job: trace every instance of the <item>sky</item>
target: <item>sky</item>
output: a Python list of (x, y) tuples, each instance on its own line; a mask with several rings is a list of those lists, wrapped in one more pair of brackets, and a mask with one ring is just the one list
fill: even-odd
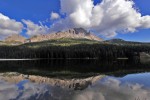
[(15, 34), (20, 34), (24, 36), (29, 37), (39, 34), (44, 34), (51, 33), (72, 28), (76, 28), (80, 27), (84, 28), (93, 32), (97, 35), (105, 39), (118, 38), (124, 39), (129, 41), (133, 41), (150, 42), (150, 1), (148, 0), (93, 0), (39, 0), (0, 0), (0, 39), (3, 39), (10, 35)]

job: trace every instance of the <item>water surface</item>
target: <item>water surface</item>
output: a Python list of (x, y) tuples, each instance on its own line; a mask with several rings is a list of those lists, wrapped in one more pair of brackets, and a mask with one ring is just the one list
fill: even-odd
[(103, 62), (105, 61), (91, 60), (46, 60), (42, 61), (40, 60), (38, 61), (15, 61), (0, 62), (0, 71), (4, 73), (5, 72), (17, 72), (30, 75), (30, 74), (34, 75), (38, 75), (46, 77), (50, 77), (63, 79), (67, 78), (68, 79), (83, 79), (83, 80), (88, 77), (95, 77), (101, 75), (105, 75), (102, 79), (96, 80), (94, 83), (90, 84), (85, 88), (81, 90), (76, 90), (59, 86), (52, 86), (44, 83), (38, 84), (40, 83), (34, 83), (29, 80), (24, 80), (17, 83), (13, 83), (7, 82), (3, 80), (0, 80), (0, 100), (149, 100), (150, 98), (150, 68), (149, 64), (145, 64), (141, 63), (138, 61), (133, 62), (125, 60), (126, 61), (109, 61)]

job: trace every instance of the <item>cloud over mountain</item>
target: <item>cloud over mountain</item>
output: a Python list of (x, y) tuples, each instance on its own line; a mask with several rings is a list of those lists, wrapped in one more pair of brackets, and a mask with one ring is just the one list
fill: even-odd
[(59, 14), (54, 12), (52, 12), (50, 16), (52, 17), (49, 19), (54, 20), (60, 18)]
[[(37, 22), (33, 22), (30, 20), (22, 20), (22, 22), (19, 22), (6, 16), (1, 13), (0, 14), (0, 35), (1, 35), (0, 39), (2, 39), (8, 36), (9, 35), (15, 34), (19, 34), (22, 32), (23, 26), (27, 32), (23, 34), (26, 34), (30, 36), (31, 36), (39, 34), (43, 34), (65, 30), (75, 28), (79, 28), (81, 27), (88, 30), (91, 30), (104, 36), (109, 37), (113, 37), (117, 35), (119, 33), (125, 33), (134, 32), (138, 30), (139, 29), (149, 29), (150, 27), (150, 15), (144, 15), (144, 16), (136, 9), (135, 4), (132, 0), (103, 0), (97, 4), (95, 6), (93, 0), (60, 0), (60, 3), (61, 7), (60, 12), (61, 14), (55, 12), (51, 12), (50, 16), (51, 22), (47, 22), (48, 24), (43, 25), (42, 23), (38, 24), (34, 24)], [(24, 26), (23, 25), (24, 22)]]
[(135, 32), (136, 30), (141, 29), (150, 28), (150, 15), (142, 16), (141, 13), (137, 11), (134, 2), (131, 0), (101, 0), (103, 1), (96, 5), (94, 5), (94, 0), (60, 0), (61, 2), (61, 12), (66, 15), (66, 17), (61, 19), (53, 24), (51, 27), (51, 31), (65, 30), (65, 29), (77, 27), (82, 27), (86, 29), (93, 30), (107, 37), (113, 37), (117, 35), (117, 33), (122, 33)]
[(0, 39), (2, 39), (10, 35), (14, 34), (18, 34), (22, 31), (23, 27), (22, 23), (20, 22), (15, 21), (17, 20), (11, 19), (10, 18), (6, 16), (1, 13), (0, 14)]
[(24, 20), (23, 18), (22, 22), (26, 25), (26, 30), (27, 30), (26, 34), (30, 36), (32, 36), (40, 34), (44, 34), (48, 33), (49, 28), (46, 26), (42, 25), (42, 23), (39, 24), (41, 25), (36, 24), (33, 22), (29, 20)]

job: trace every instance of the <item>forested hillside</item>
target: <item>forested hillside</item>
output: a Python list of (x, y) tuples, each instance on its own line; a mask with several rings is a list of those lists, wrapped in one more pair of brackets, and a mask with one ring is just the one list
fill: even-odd
[(115, 44), (111, 43), (94, 41), (93, 40), (81, 39), (60, 39), (56, 40), (53, 40), (40, 42), (34, 43), (29, 43), (21, 45), (13, 46), (1, 45), (0, 48), (0, 58), (60, 58), (66, 59), (71, 58), (87, 58), (87, 59), (91, 58), (98, 59), (113, 59), (126, 57), (130, 59), (134, 59), (134, 57), (139, 57), (139, 53), (141, 52), (145, 52), (150, 53), (150, 45), (148, 44), (141, 44), (139, 43), (135, 45), (131, 43), (129, 44), (120, 44), (119, 46), (119, 43)]

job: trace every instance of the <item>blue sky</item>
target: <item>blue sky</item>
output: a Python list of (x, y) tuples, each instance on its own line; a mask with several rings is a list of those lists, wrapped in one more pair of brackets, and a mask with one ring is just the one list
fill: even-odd
[(7, 16), (9, 16), (9, 17), (18, 21), (21, 21), (22, 19), (31, 20), (36, 23), (40, 22), (38, 21), (43, 21), (47, 19), (48, 18), (50, 18), (50, 14), (52, 11), (57, 12), (59, 12), (60, 6), (60, 1), (58, 0), (37, 0), (39, 1), (35, 0), (0, 0), (0, 12)]
[[(44, 21), (48, 20), (48, 22), (43, 23), (44, 25), (51, 26), (51, 24), (54, 22), (50, 20), (50, 16), (51, 12), (55, 12), (59, 14), (62, 18), (63, 17), (61, 13), (60, 15), (60, 8), (61, 10), (60, 4), (60, 0), (0, 0), (0, 13), (1, 13), (6, 16), (7, 16), (11, 19), (15, 19), (16, 21), (20, 22), (23, 20), (21, 19), (30, 20), (33, 22), (37, 24), (39, 24), (39, 21), (43, 22)], [(135, 41), (150, 42), (150, 29), (139, 29), (139, 30), (133, 33), (123, 34), (118, 34), (113, 38), (121, 38), (126, 40)], [(134, 1), (136, 5), (140, 10), (140, 12), (143, 16), (146, 15), (150, 15), (150, 1), (148, 0), (134, 0)], [(94, 3), (95, 5), (101, 1), (99, 0), (94, 0)], [(27, 31), (23, 31), (22, 34), (25, 35), (25, 32)]]

